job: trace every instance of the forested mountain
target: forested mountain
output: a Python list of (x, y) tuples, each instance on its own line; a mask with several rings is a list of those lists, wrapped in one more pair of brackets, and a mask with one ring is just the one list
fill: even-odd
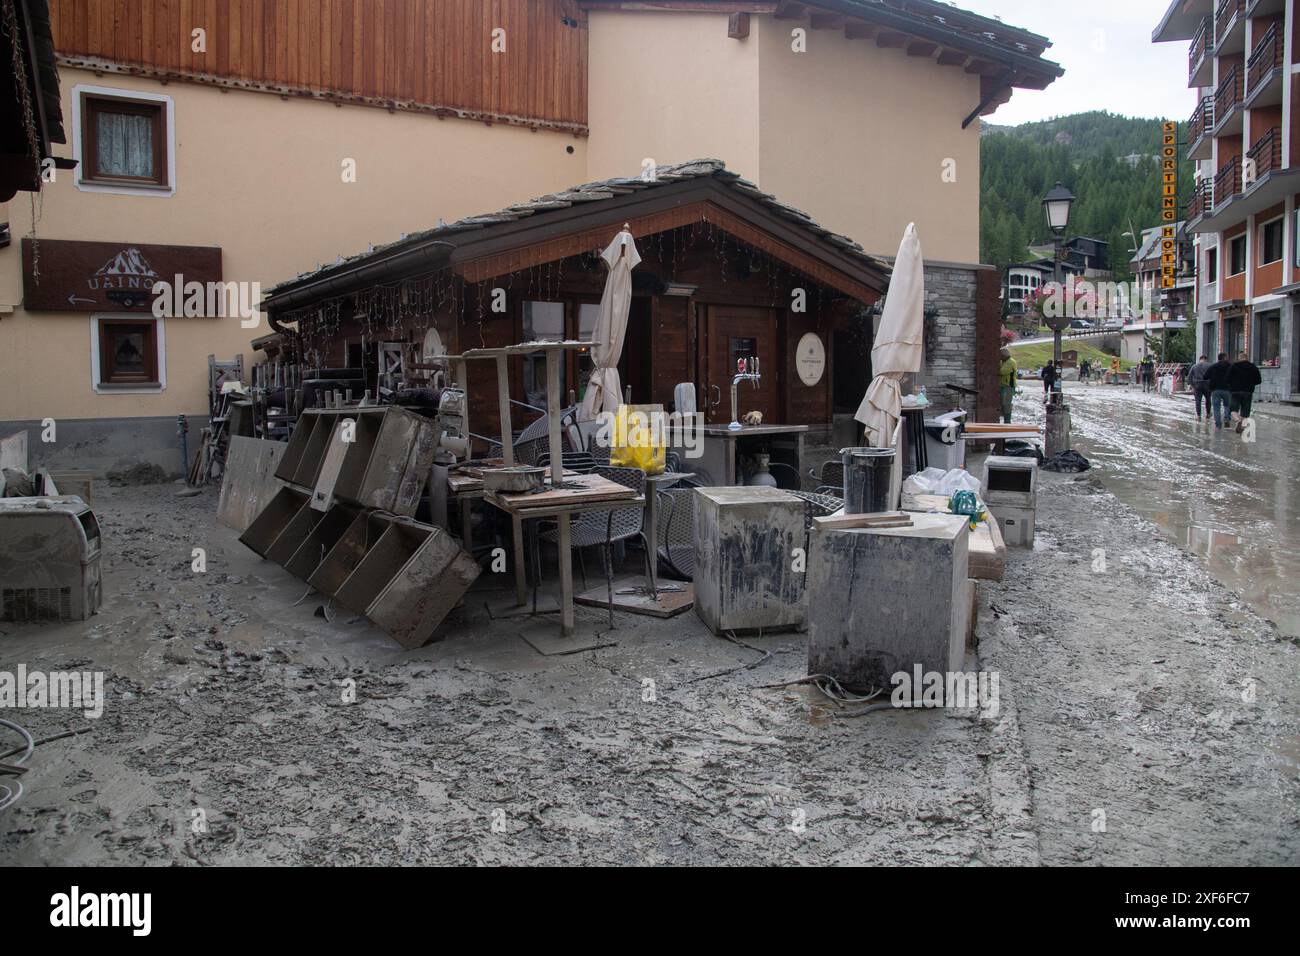
[[(1132, 228), (1137, 232), (1159, 224), (1161, 178), (1158, 159), (1162, 119), (1127, 118), (1106, 112), (1087, 112), (1008, 128), (985, 124), (982, 145), (981, 203), (981, 261), (1002, 266), (1028, 258), (1027, 246), (1052, 241), (1040, 200), (1059, 179), (1077, 196), (1066, 237), (1087, 236), (1108, 241), (1117, 278), (1128, 278), (1128, 263), (1135, 242), (1122, 234)], [(1180, 162), (1180, 209), (1191, 193), (1192, 163)]]

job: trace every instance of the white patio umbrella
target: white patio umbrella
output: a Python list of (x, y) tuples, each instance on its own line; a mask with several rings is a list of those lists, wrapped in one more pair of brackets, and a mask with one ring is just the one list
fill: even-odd
[(901, 381), (904, 375), (920, 371), (923, 354), (923, 338), (924, 278), (921, 245), (914, 224), (909, 223), (899, 247), (888, 289), (881, 320), (871, 354), (874, 377), (854, 417), (864, 425), (866, 446), (891, 447), (893, 434), (901, 413)]
[(602, 411), (616, 412), (621, 400), (621, 384), (617, 368), (626, 332), (632, 289), (631, 271), (641, 260), (627, 223), (601, 255), (608, 269), (607, 277), (593, 334), (592, 357), (595, 367), (589, 380), (578, 417), (582, 420), (591, 420)]

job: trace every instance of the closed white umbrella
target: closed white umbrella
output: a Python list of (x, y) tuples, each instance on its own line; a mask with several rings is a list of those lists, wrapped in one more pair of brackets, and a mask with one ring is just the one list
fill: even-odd
[(895, 428), (901, 414), (901, 381), (904, 375), (920, 371), (923, 354), (924, 273), (921, 246), (914, 224), (909, 224), (901, 241), (891, 277), (881, 320), (871, 354), (874, 377), (854, 417), (864, 425), (866, 446), (890, 448)]
[(631, 271), (641, 260), (627, 223), (601, 255), (607, 266), (608, 273), (593, 334), (592, 358), (595, 368), (588, 382), (579, 415), (581, 420), (591, 420), (602, 411), (616, 412), (621, 400), (621, 385), (617, 365), (620, 359), (627, 326), (632, 289)]

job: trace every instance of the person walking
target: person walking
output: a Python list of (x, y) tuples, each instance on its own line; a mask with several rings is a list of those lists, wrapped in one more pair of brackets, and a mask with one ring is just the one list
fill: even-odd
[(1049, 361), (1043, 366), (1040, 372), (1040, 376), (1042, 380), (1044, 392), (1044, 402), (1048, 400), (1057, 376), (1057, 370), (1053, 362)]
[(1121, 362), (1120, 357), (1116, 356), (1111, 358), (1110, 369), (1110, 376), (1111, 384), (1119, 384), (1121, 371)]
[(1085, 384), (1089, 382), (1091, 371), (1091, 365), (1089, 359), (1084, 359), (1080, 362), (1079, 369), (1079, 373), (1080, 381)]
[(1000, 350), (1001, 362), (999, 368), (999, 391), (1002, 420), (1006, 423), (1012, 422), (1012, 411), (1018, 376), (1018, 367), (1009, 349), (1004, 347)]
[(1231, 394), (1232, 410), (1237, 413), (1236, 432), (1242, 432), (1244, 419), (1251, 417), (1254, 390), (1262, 383), (1262, 376), (1257, 366), (1249, 360), (1247, 352), (1242, 351), (1238, 361), (1232, 364), (1226, 379), (1228, 389)]
[(1139, 376), (1142, 383), (1144, 393), (1152, 391), (1154, 383), (1154, 362), (1149, 354), (1144, 356), (1139, 365)]
[(1219, 352), (1217, 361), (1209, 367), (1206, 373), (1206, 382), (1210, 391), (1211, 401), (1216, 429), (1221, 429), (1226, 418), (1231, 423), (1231, 394), (1228, 387), (1228, 376), (1231, 366), (1226, 352)]
[(1188, 381), (1194, 396), (1198, 424), (1202, 422), (1202, 401), (1204, 404), (1204, 420), (1208, 421), (1211, 409), (1210, 400), (1210, 390), (1208, 385), (1207, 376), (1210, 364), (1206, 355), (1201, 355), (1197, 363), (1191, 366), (1188, 375)]

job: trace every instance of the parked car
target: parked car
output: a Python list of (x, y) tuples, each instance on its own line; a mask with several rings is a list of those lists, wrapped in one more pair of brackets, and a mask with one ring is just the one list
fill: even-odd
[(1084, 319), (1075, 319), (1070, 322), (1070, 328), (1074, 330), (1088, 330), (1093, 328), (1093, 323)]

